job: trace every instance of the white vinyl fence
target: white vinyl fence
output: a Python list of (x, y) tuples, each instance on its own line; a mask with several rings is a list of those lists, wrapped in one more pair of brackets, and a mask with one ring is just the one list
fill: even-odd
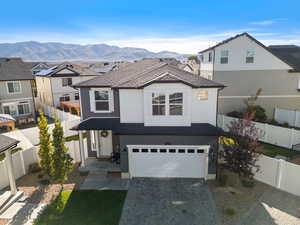
[(43, 113), (51, 118), (55, 118), (63, 122), (63, 121), (67, 121), (80, 120), (80, 117), (76, 115), (70, 114), (72, 113), (62, 111), (51, 106), (39, 103), (38, 104), (38, 109), (43, 111)]
[[(17, 152), (12, 155), (13, 163), (13, 169), (16, 180), (17, 179), (27, 174), (28, 173), (29, 165), (38, 162), (39, 158), (38, 157), (38, 147), (34, 147), (24, 150), (22, 150)], [(77, 163), (81, 161), (80, 156), (79, 141), (73, 141), (69, 142), (66, 142), (66, 146), (67, 146), (69, 150), (68, 152), (73, 159), (73, 163)], [(6, 163), (6, 157), (4, 160), (0, 161), (0, 190), (4, 188), (9, 185), (9, 182), (7, 174)], [(85, 138), (84, 140), (85, 156), (87, 159), (87, 142)]]
[(256, 173), (254, 177), (255, 179), (287, 192), (300, 196), (300, 181), (299, 177), (300, 171), (300, 166), (280, 159), (271, 158), (263, 155), (261, 155), (257, 163), (260, 167), (260, 171)]
[(274, 119), (279, 122), (282, 123), (286, 123), (286, 122), (291, 126), (295, 127), (299, 127), (300, 129), (300, 111), (295, 110), (291, 110), (285, 109), (275, 108), (275, 112)]
[[(270, 125), (265, 123), (261, 123), (255, 122), (256, 126), (265, 132), (265, 135), (260, 141), (271, 144), (276, 145), (281, 147), (290, 148), (290, 149), (295, 145), (300, 143), (300, 131), (295, 129), (289, 128), (285, 128), (283, 127)], [(233, 120), (237, 120), (237, 118), (230, 117), (223, 115), (219, 115), (218, 118), (218, 126), (224, 130), (224, 131), (228, 131), (228, 125), (229, 127), (231, 121)]]

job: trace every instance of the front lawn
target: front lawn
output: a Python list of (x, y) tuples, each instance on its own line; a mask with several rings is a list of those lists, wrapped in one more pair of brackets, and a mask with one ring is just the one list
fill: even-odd
[(271, 157), (276, 157), (278, 155), (284, 156), (289, 158), (293, 157), (297, 155), (300, 155), (300, 152), (295, 151), (280, 147), (268, 144), (263, 143), (260, 149), (258, 150), (260, 151), (265, 155)]
[(86, 190), (78, 191), (63, 191), (53, 203), (49, 205), (37, 219), (33, 225), (118, 225), (122, 210), (124, 201), (126, 196), (127, 191), (116, 191), (106, 190), (102, 191), (92, 190)]

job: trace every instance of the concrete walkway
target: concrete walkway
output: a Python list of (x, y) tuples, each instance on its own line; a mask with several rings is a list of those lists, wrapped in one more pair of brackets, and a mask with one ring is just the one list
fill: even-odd
[(119, 177), (109, 176), (108, 172), (116, 172), (120, 171), (119, 165), (106, 161), (99, 161), (96, 159), (88, 159), (86, 163), (86, 169), (89, 170), (89, 173), (83, 184), (80, 187), (81, 190), (128, 190), (129, 186), (129, 180), (127, 179), (122, 179)]
[(213, 201), (211, 193), (207, 185), (200, 179), (158, 179), (141, 178), (137, 179), (132, 179), (123, 210), (119, 225), (219, 225), (214, 201)]

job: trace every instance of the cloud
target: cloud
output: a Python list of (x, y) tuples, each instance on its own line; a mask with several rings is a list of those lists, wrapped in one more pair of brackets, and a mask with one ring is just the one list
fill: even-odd
[(261, 26), (271, 25), (277, 22), (276, 20), (264, 20), (262, 21), (251, 22), (248, 24), (255, 25), (263, 25)]

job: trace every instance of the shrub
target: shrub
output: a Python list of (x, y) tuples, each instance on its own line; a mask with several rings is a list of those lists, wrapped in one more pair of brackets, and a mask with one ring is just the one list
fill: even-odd
[(218, 178), (218, 182), (219, 186), (224, 186), (222, 187), (226, 186), (228, 180), (228, 176), (224, 174), (220, 174)]
[(38, 179), (42, 179), (44, 176), (42, 173), (40, 174), (38, 174)]
[(266, 122), (267, 120), (267, 116), (265, 112), (265, 109), (262, 107), (258, 105), (253, 105), (255, 106), (250, 106), (247, 108), (247, 112), (250, 113), (251, 113), (255, 112), (255, 116), (254, 116), (253, 120), (257, 122)]
[(269, 124), (277, 126), (279, 125), (279, 122), (277, 121), (273, 118), (274, 119), (270, 120)]
[(29, 173), (37, 173), (41, 172), (42, 169), (41, 168), (39, 164), (37, 163), (32, 163), (34, 164), (30, 164), (29, 167)]
[(44, 179), (39, 181), (40, 183), (41, 184), (46, 186), (50, 184), (50, 181), (48, 179)]
[(239, 118), (243, 118), (243, 113), (241, 112), (236, 111), (232, 111), (232, 112), (227, 113), (227, 116), (232, 117)]
[(250, 180), (242, 179), (241, 182), (244, 187), (249, 188), (253, 188), (255, 185), (254, 180)]
[(289, 128), (290, 127), (288, 122), (285, 122), (281, 125), (284, 127)]
[(226, 208), (225, 210), (225, 214), (229, 216), (232, 216), (236, 214), (236, 213), (235, 209), (231, 208)]

